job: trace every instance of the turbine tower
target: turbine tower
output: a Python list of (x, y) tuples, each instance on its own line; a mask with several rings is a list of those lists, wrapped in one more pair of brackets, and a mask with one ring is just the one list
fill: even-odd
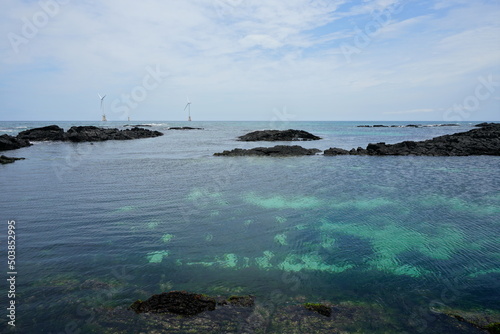
[(104, 112), (103, 105), (103, 101), (106, 96), (107, 95), (101, 96), (98, 92), (98, 96), (100, 99), (100, 107), (102, 115), (102, 121), (107, 121), (106, 116)]
[(184, 112), (187, 108), (188, 110), (188, 121), (191, 121), (190, 111), (190, 107), (191, 103), (188, 97), (189, 96), (186, 96), (187, 100), (187, 103), (184, 109)]

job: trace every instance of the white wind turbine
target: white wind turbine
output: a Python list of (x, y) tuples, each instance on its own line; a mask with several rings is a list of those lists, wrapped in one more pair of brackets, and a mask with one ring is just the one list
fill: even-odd
[(184, 112), (187, 108), (188, 110), (188, 121), (191, 121), (190, 111), (190, 107), (191, 103), (188, 97), (189, 96), (186, 96), (187, 100), (187, 103), (184, 109)]
[(101, 96), (98, 92), (98, 96), (100, 99), (100, 105), (102, 116), (102, 121), (107, 121), (106, 116), (103, 109), (103, 101), (106, 96), (107, 95)]

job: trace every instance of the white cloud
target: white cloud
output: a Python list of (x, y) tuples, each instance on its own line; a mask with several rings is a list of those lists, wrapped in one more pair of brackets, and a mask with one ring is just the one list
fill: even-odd
[[(140, 84), (148, 66), (160, 66), (170, 76), (133, 111), (147, 118), (181, 118), (177, 112), (183, 108), (185, 94), (189, 93), (195, 105), (220, 119), (230, 115), (231, 106), (218, 104), (229, 96), (241, 110), (240, 118), (263, 118), (274, 108), (284, 106), (304, 106), (303, 116), (319, 119), (360, 117), (375, 104), (379, 110), (412, 110), (424, 99), (432, 99), (428, 105), (445, 106), (469, 89), (477, 76), (495, 73), (499, 55), (499, 31), (495, 19), (500, 13), (500, 8), (482, 1), (441, 9), (438, 16), (433, 10), (418, 10), (412, 15), (411, 2), (390, 15), (390, 19), (348, 63), (339, 47), (340, 43), (354, 43), (357, 33), (351, 21), (368, 22), (375, 20), (373, 14), (406, 2), (394, 0), (372, 0), (353, 6), (347, 1), (310, 0), (268, 1), (247, 0), (181, 1), (175, 2), (152, 0), (142, 1), (98, 2), (88, 0), (66, 4), (25, 44), (19, 46), (19, 53), (14, 53), (6, 37), (0, 44), (0, 98), (3, 111), (14, 107), (29, 118), (34, 110), (43, 110), (49, 119), (60, 117), (90, 119), (96, 117), (88, 111), (95, 109), (97, 90), (112, 96), (121, 96)], [(5, 36), (9, 32), (22, 33), (22, 17), (32, 18), (40, 9), (39, 4), (5, 0), (0, 18), (0, 33)], [(331, 114), (332, 106), (351, 112)], [(9, 97), (20, 95), (31, 97), (21, 101)], [(310, 111), (311, 100), (317, 106)]]

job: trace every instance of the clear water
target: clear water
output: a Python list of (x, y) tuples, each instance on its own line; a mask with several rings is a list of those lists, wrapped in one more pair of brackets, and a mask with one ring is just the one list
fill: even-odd
[[(419, 310), (440, 307), (499, 311), (500, 279), (500, 157), (365, 157), (361, 156), (274, 158), (212, 157), (213, 153), (237, 147), (271, 146), (279, 143), (238, 143), (235, 138), (250, 131), (272, 127), (303, 129), (323, 137), (322, 141), (299, 143), (305, 147), (328, 148), (334, 146), (348, 149), (376, 142), (394, 143), (405, 140), (422, 140), (448, 133), (467, 131), (472, 125), (464, 122), (458, 127), (395, 128), (357, 128), (358, 122), (301, 122), (282, 124), (263, 122), (147, 122), (166, 134), (159, 138), (95, 143), (37, 143), (31, 147), (2, 153), (27, 159), (0, 167), (2, 238), (5, 242), (6, 220), (16, 219), (18, 242), (18, 315), (17, 330), (21, 333), (44, 332), (63, 332), (70, 321), (78, 328), (95, 319), (88, 307), (127, 306), (137, 299), (145, 299), (152, 294), (170, 290), (186, 290), (214, 295), (253, 294), (261, 301), (279, 304), (295, 300), (340, 302), (349, 301), (376, 303), (399, 314), (401, 319), (423, 316)], [(0, 133), (14, 134), (25, 129), (54, 123), (0, 122)], [(166, 131), (167, 126), (204, 126), (204, 131)], [(66, 128), (92, 123), (56, 123)], [(108, 122), (105, 126), (120, 127), (126, 123)], [(103, 284), (106, 289), (96, 289), (92, 284)], [(8, 271), (2, 259), (2, 273)]]

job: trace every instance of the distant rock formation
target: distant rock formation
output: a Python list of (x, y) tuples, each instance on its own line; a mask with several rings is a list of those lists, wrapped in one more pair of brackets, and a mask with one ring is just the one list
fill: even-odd
[(5, 164), (12, 163), (18, 160), (23, 160), (26, 158), (21, 158), (9, 157), (2, 155), (0, 157), (0, 164)]
[(32, 145), (28, 140), (22, 139), (5, 134), (0, 136), (0, 151), (19, 149), (19, 148), (31, 146)]
[(63, 129), (56, 125), (52, 125), (43, 127), (31, 129), (20, 132), (17, 136), (18, 139), (21, 139), (35, 141), (60, 141), (65, 140), (65, 134)]
[(76, 126), (72, 127), (65, 133), (63, 129), (56, 125), (51, 125), (49, 126), (32, 129), (20, 132), (17, 137), (20, 140), (43, 141), (60, 141), (83, 142), (90, 142), (112, 140), (125, 140), (145, 138), (155, 137), (164, 135), (163, 133), (137, 127), (130, 129), (121, 130), (114, 128), (101, 128), (93, 126)]
[(243, 149), (237, 148), (230, 151), (224, 151), (221, 153), (215, 153), (214, 156), (295, 156), (314, 155), (322, 151), (318, 149), (307, 149), (296, 145), (292, 146), (282, 145), (278, 145), (273, 147), (258, 147), (250, 149)]
[(238, 137), (240, 141), (303, 141), (320, 140), (321, 138), (310, 133), (302, 130), (296, 130), (290, 129), (288, 130), (267, 130), (257, 131), (251, 132), (245, 135)]
[(372, 155), (376, 156), (389, 155), (397, 155), (404, 156), (408, 155), (425, 156), (459, 156), (482, 155), (500, 155), (500, 124), (496, 123), (482, 123), (480, 128), (465, 132), (441, 136), (428, 140), (416, 142), (414, 141), (406, 141), (395, 144), (387, 144), (383, 143), (369, 144), (365, 149), (361, 148), (353, 149), (349, 151), (338, 148), (331, 148), (325, 151), (324, 155), (330, 156), (341, 155)]
[(459, 126), (459, 124), (432, 124), (428, 125), (412, 124), (409, 124), (405, 125), (358, 125), (357, 127), (377, 128), (384, 127), (409, 127), (413, 128), (428, 127), (444, 127), (455, 126)]
[(203, 130), (204, 128), (187, 127), (169, 127), (168, 130)]
[(77, 126), (69, 128), (65, 136), (66, 140), (74, 142), (90, 142), (95, 141), (118, 140), (126, 140), (148, 138), (162, 136), (163, 133), (137, 127), (131, 129), (119, 130), (115, 128), (111, 129), (100, 128), (93, 126)]

